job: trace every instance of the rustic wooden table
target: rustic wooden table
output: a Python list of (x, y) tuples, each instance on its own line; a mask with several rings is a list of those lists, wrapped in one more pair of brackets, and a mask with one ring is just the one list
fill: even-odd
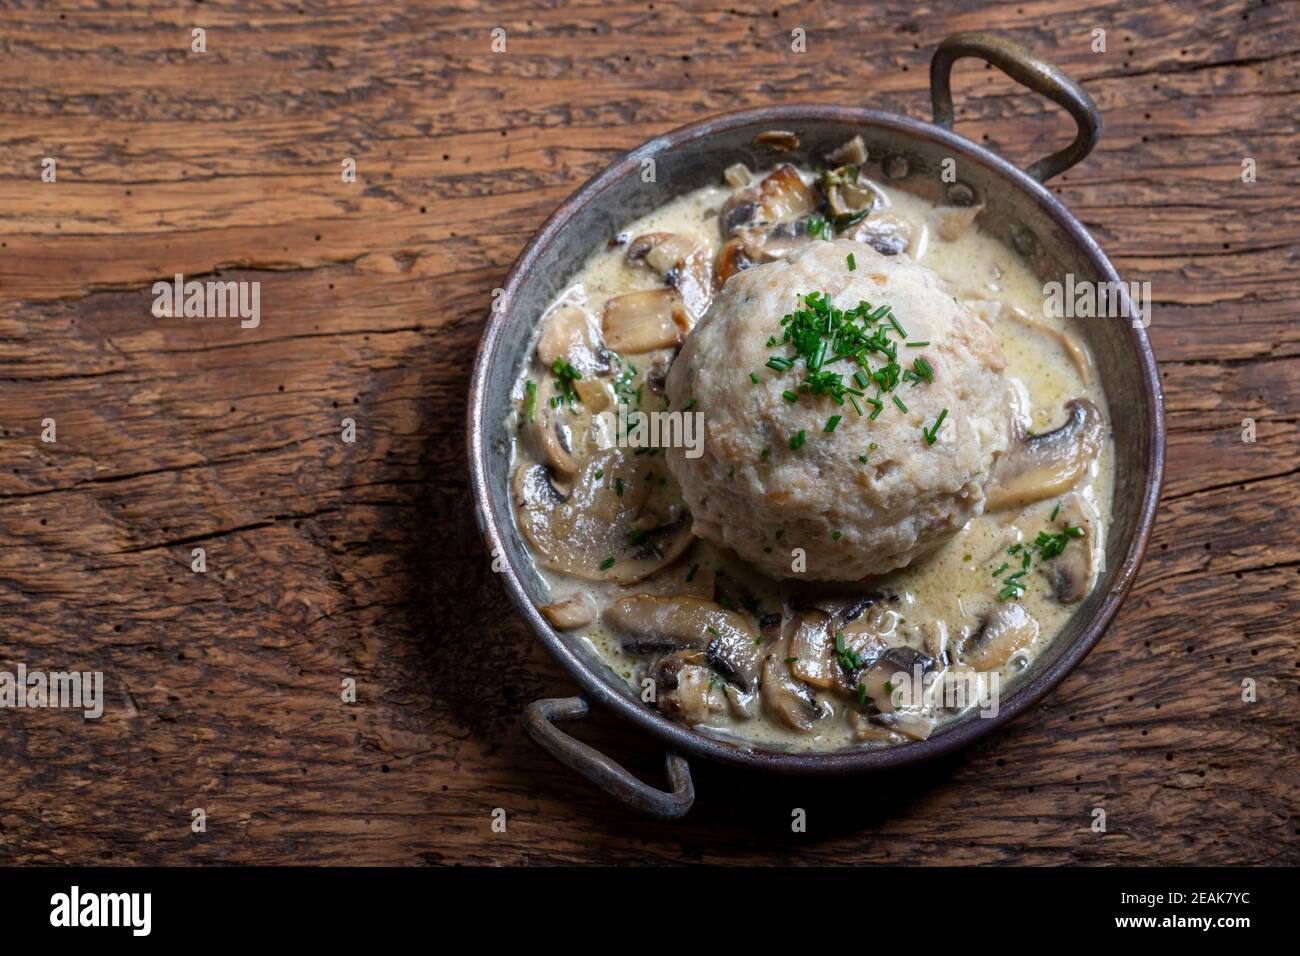
[[(1300, 862), (1297, 588), (1300, 584), (1300, 290), (1300, 8), (1279, 1), (773, 4), (758, 8), (666, 3), (363, 4), (231, 3), (169, 8), (72, 0), (5, 7), (0, 35), (0, 668), (102, 670), (107, 704), (100, 720), (55, 710), (0, 710), (0, 862), (467, 863), (1129, 863)], [(533, 746), (516, 723), (525, 702), (574, 690), (513, 614), (473, 528), (462, 433), (468, 373), (493, 291), (533, 230), (565, 195), (623, 151), (681, 123), (735, 107), (793, 101), (862, 105), (928, 118), (928, 55), (950, 31), (1004, 30), (1079, 78), (1105, 113), (1096, 154), (1052, 184), (1130, 280), (1149, 280), (1170, 431), (1167, 484), (1149, 555), (1134, 592), (1100, 646), (1044, 704), (962, 755), (879, 779), (792, 783), (696, 764), (697, 809), (674, 825), (631, 819)], [(1072, 133), (1067, 116), (978, 63), (957, 66), (958, 131), (1024, 164)], [(174, 276), (261, 282), (260, 322), (153, 316), (153, 282)], [(658, 782), (660, 753), (603, 716), (580, 733)], [(792, 807), (808, 811), (808, 832), (791, 833)], [(506, 52), (492, 53), (492, 30), (505, 29)], [(342, 419), (355, 421), (356, 443), (341, 441)], [(805, 30), (807, 53), (791, 51), (794, 29)], [(1257, 702), (1242, 702), (1243, 680), (1257, 683)], [(206, 573), (192, 571), (193, 549), (204, 548)]]

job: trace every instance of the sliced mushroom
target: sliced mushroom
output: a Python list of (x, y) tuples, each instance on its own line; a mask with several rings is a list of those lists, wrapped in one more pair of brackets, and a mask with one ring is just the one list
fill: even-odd
[(892, 713), (877, 715), (874, 719), (887, 727), (915, 740), (925, 740), (931, 735), (937, 724), (937, 720), (929, 714), (911, 711), (900, 711)]
[(963, 641), (960, 651), (962, 662), (980, 671), (996, 670), (1006, 665), (1015, 653), (1032, 645), (1037, 638), (1039, 630), (1038, 622), (1018, 603), (1009, 602), (997, 605), (984, 619), (978, 628)]
[(924, 248), (928, 231), (925, 225), (899, 213), (887, 211), (869, 216), (845, 233), (845, 237), (871, 246), (883, 255), (892, 256), (906, 252), (914, 258), (919, 258)]
[(878, 590), (873, 590), (855, 600), (841, 612), (840, 621), (841, 625), (847, 625), (857, 620), (877, 605), (883, 603), (899, 603), (899, 594)]
[(583, 309), (570, 305), (561, 305), (552, 311), (543, 321), (537, 347), (538, 358), (548, 371), (553, 369), (557, 360), (563, 359), (582, 373), (602, 373), (609, 370), (609, 357), (594, 319)]
[(557, 484), (545, 465), (520, 465), (516, 470), (513, 488), (519, 526), (530, 543), (541, 566), (588, 580), (609, 580), (625, 585), (640, 581), (677, 560), (693, 544), (689, 513), (680, 505), (680, 492), (670, 479), (662, 485), (657, 474), (651, 481), (651, 456), (636, 456), (627, 449), (614, 448), (592, 454), (576, 477), (566, 484)]
[(795, 167), (785, 163), (767, 176), (758, 186), (759, 211), (764, 222), (771, 223), (788, 222), (815, 211), (818, 205), (818, 200), (813, 190), (803, 181)]
[(1046, 577), (1056, 602), (1063, 604), (1078, 603), (1091, 589), (1095, 572), (1094, 543), (1094, 522), (1085, 509), (1083, 497), (1074, 492), (1063, 500), (1056, 514), (1056, 525), (1058, 532), (1068, 535), (1064, 551), (1039, 565), (1039, 570)]
[(873, 716), (850, 708), (847, 714), (848, 722), (856, 741), (883, 744), (890, 744), (902, 742), (904, 738), (898, 733), (876, 722)]
[(628, 653), (642, 654), (689, 649), (702, 650), (709, 666), (727, 681), (748, 692), (756, 687), (761, 658), (755, 634), (743, 616), (712, 602), (685, 595), (666, 597), (648, 594), (636, 594), (617, 600), (605, 611), (604, 621), (625, 636), (622, 645)]
[(718, 697), (720, 683), (707, 666), (700, 651), (683, 651), (659, 658), (646, 670), (645, 676), (653, 682), (655, 706), (660, 710), (690, 725), (702, 723), (722, 708), (723, 703)]
[(593, 602), (587, 594), (580, 592), (575, 592), (556, 602), (540, 606), (540, 610), (558, 630), (572, 630), (589, 624), (594, 620), (596, 610)]
[(755, 136), (755, 143), (769, 146), (784, 151), (793, 151), (798, 149), (800, 144), (799, 137), (794, 132), (785, 130), (768, 130)]
[(719, 285), (724, 285), (731, 276), (756, 264), (754, 259), (750, 257), (745, 240), (734, 238), (727, 241), (720, 250), (715, 270)]
[(887, 203), (883, 190), (864, 175), (858, 165), (847, 165), (823, 172), (820, 182), (832, 214), (832, 224), (839, 229), (847, 228), (865, 217), (874, 209), (886, 207)]
[(1085, 388), (1090, 384), (1092, 376), (1092, 363), (1088, 354), (1068, 332), (1036, 319), (1023, 309), (1001, 302), (1001, 313), (1007, 315), (1024, 327), (1054, 339), (1060, 345), (1075, 368)]
[(676, 293), (668, 289), (657, 289), (648, 291), (628, 293), (612, 297), (606, 302), (603, 319), (604, 338), (608, 347), (622, 354), (635, 354), (678, 345), (690, 326), (686, 310)]
[(753, 181), (753, 175), (747, 166), (742, 163), (735, 163), (724, 170), (724, 181), (733, 188), (743, 188), (749, 186)]
[(530, 419), (524, 422), (524, 434), (540, 457), (554, 474), (565, 480), (570, 479), (578, 473), (584, 453), (580, 438), (590, 425), (590, 419), (583, 409), (571, 406), (564, 401), (553, 377), (547, 376), (539, 386)]
[(792, 165), (783, 164), (767, 176), (758, 184), (738, 192), (728, 199), (719, 213), (719, 224), (723, 237), (730, 238), (746, 226), (765, 226), (792, 221), (815, 211), (818, 205), (817, 195), (803, 181), (798, 172)]
[(856, 135), (829, 154), (827, 158), (832, 163), (838, 166), (848, 164), (862, 166), (867, 162), (868, 152), (861, 135)]
[(982, 211), (984, 207), (982, 203), (978, 205), (943, 207), (935, 211), (936, 231), (940, 239), (946, 242), (955, 242), (964, 234)]
[(764, 710), (791, 729), (807, 733), (812, 731), (825, 713), (808, 686), (792, 676), (786, 664), (774, 654), (768, 654), (763, 661), (760, 694)]
[[(932, 658), (906, 645), (887, 649), (866, 672), (861, 681), (867, 698), (871, 699), (881, 713), (890, 713), (897, 710), (904, 703), (914, 706), (920, 703), (923, 687), (915, 685), (918, 678), (922, 678), (937, 666), (937, 662)], [(910, 700), (906, 699), (905, 691), (910, 689)]]
[(1103, 438), (1103, 424), (1100, 412), (1091, 401), (1081, 398), (1066, 402), (1067, 421), (1060, 427), (1043, 435), (1027, 436), (1017, 425), (1012, 444), (996, 466), (986, 504), (986, 511), (1023, 507), (1034, 502), (1063, 493), (1072, 487), (1086, 471), (1099, 452)]
[(790, 671), (797, 679), (822, 689), (830, 689), (835, 683), (838, 666), (830, 633), (831, 618), (822, 611), (804, 611), (795, 619), (789, 646)]
[(713, 280), (709, 248), (700, 241), (675, 233), (653, 232), (637, 237), (628, 247), (624, 257), (631, 263), (642, 262), (660, 274), (671, 287), (677, 291), (685, 308), (693, 321), (699, 319), (707, 310), (713, 296)]

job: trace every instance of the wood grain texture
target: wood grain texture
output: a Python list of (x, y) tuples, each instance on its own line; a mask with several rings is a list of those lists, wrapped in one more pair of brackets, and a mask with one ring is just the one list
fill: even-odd
[[(1300, 863), (1296, 819), (1300, 796), (1300, 494), (1300, 290), (1300, 8), (1292, 1), (771, 4), (764, 6), (606, 2), (147, 5), (143, 3), (5, 2), (0, 44), (0, 667), (103, 670), (109, 705), (100, 721), (67, 712), (0, 710), (0, 862), (323, 863)], [(792, 101), (862, 104), (928, 118), (928, 55), (950, 31), (1000, 29), (1060, 64), (1097, 99), (1106, 121), (1097, 153), (1052, 184), (1130, 280), (1150, 280), (1170, 431), (1167, 486), (1149, 557), (1133, 594), (1097, 650), (1042, 705), (966, 753), (887, 778), (795, 783), (695, 764), (698, 807), (677, 825), (632, 820), (534, 747), (515, 720), (527, 701), (573, 691), (511, 611), (472, 525), (462, 433), (467, 375), (493, 290), (533, 230), (570, 191), (622, 152), (679, 124), (731, 108)], [(958, 131), (1024, 164), (1071, 135), (1066, 115), (967, 60), (957, 66)], [(174, 274), (261, 281), (262, 323), (152, 317), (151, 283)], [(601, 715), (577, 732), (658, 782), (661, 754)], [(808, 833), (791, 834), (791, 808), (808, 810)], [(190, 572), (191, 548), (206, 548), (208, 573)], [(190, 52), (192, 27), (207, 29), (207, 53)], [(358, 183), (339, 181), (343, 158), (357, 159)], [(490, 52), (492, 28), (507, 29), (507, 53)], [(57, 159), (57, 183), (40, 182), (42, 158)], [(790, 52), (793, 28), (807, 30), (808, 53)], [(1258, 182), (1241, 182), (1242, 158), (1257, 160)], [(342, 418), (356, 419), (358, 442), (340, 441)], [(42, 419), (56, 419), (58, 443), (40, 441)], [(1241, 702), (1242, 679), (1258, 682), (1258, 703)], [(1093, 28), (1107, 30), (1107, 53), (1090, 51)], [(190, 832), (194, 807), (206, 809), (207, 833)], [(346, 677), (358, 682), (357, 703), (339, 700)], [(1106, 810), (1106, 834), (1089, 830), (1096, 806)], [(1257, 422), (1258, 441), (1241, 442), (1242, 419)], [(509, 813), (506, 833), (490, 829), (496, 807)]]

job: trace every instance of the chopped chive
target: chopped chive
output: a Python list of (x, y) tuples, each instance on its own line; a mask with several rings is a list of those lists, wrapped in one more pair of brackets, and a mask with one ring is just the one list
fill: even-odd
[(614, 483), (616, 495), (621, 498), (624, 492), (624, 484), (623, 479), (615, 476)]
[(695, 405), (697, 401), (693, 398), (684, 406), (683, 411), (690, 411)]
[(849, 253), (846, 260), (849, 271), (856, 271), (856, 262), (854, 254)]
[(906, 405), (899, 396), (893, 394), (892, 398), (893, 402), (905, 413), (907, 413), (908, 409)]
[(529, 421), (535, 421), (535, 411), (537, 395), (537, 384), (529, 379), (525, 384), (526, 400), (525, 409)]
[(599, 569), (603, 571), (607, 570), (614, 565), (615, 561), (616, 560), (612, 557), (606, 559), (602, 562)]
[(760, 460), (765, 461), (768, 459), (769, 453), (769, 447), (764, 447), (761, 451), (760, 456)]
[(1059, 514), (1061, 506), (1058, 502), (1051, 514), (1049, 521), (1055, 522)]
[(758, 384), (759, 380), (758, 376), (754, 372), (750, 372), (749, 377), (752, 384)]
[(929, 346), (931, 342), (927, 341), (910, 341), (904, 344), (908, 347), (922, 347)]
[(788, 401), (792, 403), (797, 402), (798, 398), (797, 394), (786, 389), (783, 393), (783, 397)]
[(828, 433), (833, 432), (841, 420), (842, 416), (838, 415), (831, 415), (828, 419), (825, 426), (824, 431)]
[(805, 431), (801, 429), (796, 435), (790, 438), (789, 443), (790, 450), (797, 450), (802, 447), (806, 439)]
[(923, 434), (928, 444), (932, 445), (937, 441), (938, 431), (948, 412), (946, 406), (941, 412), (934, 424), (930, 429), (922, 428)]
[(594, 478), (598, 481), (602, 479), (604, 474), (603, 469), (597, 469), (594, 474)]
[(842, 537), (842, 533), (838, 530), (832, 532), (831, 537), (833, 541), (838, 541)]

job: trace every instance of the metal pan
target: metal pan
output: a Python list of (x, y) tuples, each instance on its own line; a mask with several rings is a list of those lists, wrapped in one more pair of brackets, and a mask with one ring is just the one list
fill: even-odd
[[(1099, 319), (1075, 323), (1093, 351), (1108, 400), (1115, 441), (1115, 498), (1102, 575), (1066, 627), (1003, 697), (997, 717), (956, 721), (926, 740), (885, 748), (811, 753), (768, 750), (691, 730), (644, 704), (623, 681), (579, 643), (555, 631), (536, 608), (548, 599), (545, 585), (533, 570), (514, 520), (509, 491), (510, 392), (538, 319), (591, 253), (628, 223), (675, 197), (716, 180), (723, 168), (738, 161), (759, 169), (779, 159), (813, 161), (858, 133), (869, 150), (868, 174), (934, 201), (961, 204), (977, 193), (987, 201), (978, 224), (1017, 252), (1041, 279), (1122, 283), (1110, 262), (1078, 220), (1042, 184), (1084, 159), (1098, 141), (1101, 119), (1091, 98), (1061, 71), (1006, 39), (985, 33), (958, 33), (940, 44), (931, 62), (932, 124), (872, 109), (813, 105), (789, 105), (732, 112), (680, 128), (644, 144), (589, 181), (555, 211), (524, 249), (512, 269), (478, 348), (468, 411), (468, 450), (476, 520), (489, 550), (499, 560), (506, 591), (545, 648), (582, 690), (581, 696), (536, 701), (522, 715), (527, 732), (558, 759), (634, 810), (662, 818), (681, 817), (695, 798), (686, 755), (782, 774), (829, 775), (876, 771), (925, 760), (967, 745), (1009, 721), (1051, 691), (1098, 642), (1134, 580), (1144, 553), (1162, 481), (1165, 438), (1160, 383), (1144, 327), (1127, 319)], [(985, 60), (1030, 89), (1062, 105), (1079, 127), (1073, 143), (1021, 171), (991, 151), (952, 132), (953, 112), (949, 82), (952, 63), (968, 55)], [(665, 743), (669, 791), (652, 788), (597, 751), (564, 733), (556, 723), (583, 717), (594, 702)], [(797, 152), (777, 154), (754, 138), (771, 129), (792, 130), (801, 140)], [(957, 182), (945, 183), (940, 175), (944, 159), (956, 160)], [(654, 183), (641, 176), (653, 160)]]

